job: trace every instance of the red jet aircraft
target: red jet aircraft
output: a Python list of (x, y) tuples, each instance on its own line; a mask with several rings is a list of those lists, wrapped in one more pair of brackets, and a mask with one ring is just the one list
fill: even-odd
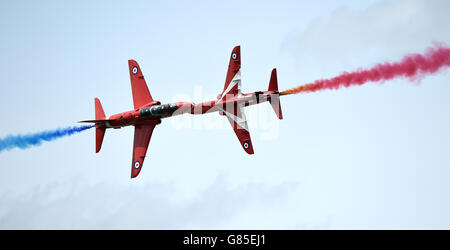
[(135, 178), (140, 173), (144, 160), (150, 139), (155, 126), (161, 123), (161, 119), (186, 113), (195, 114), (203, 114), (212, 112), (216, 112), (227, 117), (243, 148), (249, 154), (253, 154), (254, 152), (243, 107), (269, 101), (279, 119), (282, 119), (282, 115), (279, 97), (276, 69), (272, 70), (269, 86), (267, 91), (261, 91), (245, 94), (241, 93), (241, 63), (240, 46), (236, 46), (233, 50), (230, 57), (228, 70), (223, 91), (218, 95), (217, 100), (196, 104), (189, 102), (179, 102), (167, 104), (162, 104), (158, 101), (154, 101), (149, 91), (141, 70), (137, 62), (133, 60), (128, 60), (134, 106), (134, 110), (112, 115), (107, 119), (99, 99), (95, 97), (95, 120), (80, 121), (80, 122), (95, 123), (96, 131), (96, 154), (100, 151), (106, 129), (111, 128), (116, 129), (127, 126), (135, 126), (133, 153), (132, 159), (131, 178)]

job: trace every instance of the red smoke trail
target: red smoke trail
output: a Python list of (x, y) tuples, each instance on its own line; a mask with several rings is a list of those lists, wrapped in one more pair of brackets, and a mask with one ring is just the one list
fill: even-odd
[(434, 47), (428, 48), (424, 54), (412, 54), (405, 56), (400, 62), (389, 62), (378, 64), (369, 69), (359, 69), (353, 72), (344, 72), (338, 76), (328, 79), (322, 79), (290, 89), (281, 92), (280, 95), (296, 94), (306, 92), (314, 92), (327, 89), (338, 89), (342, 87), (347, 87), (355, 85), (361, 85), (370, 82), (384, 81), (400, 77), (404, 77), (413, 80), (421, 79), (424, 76), (435, 73), (441, 69), (450, 66), (450, 48), (447, 48), (441, 45), (437, 45)]

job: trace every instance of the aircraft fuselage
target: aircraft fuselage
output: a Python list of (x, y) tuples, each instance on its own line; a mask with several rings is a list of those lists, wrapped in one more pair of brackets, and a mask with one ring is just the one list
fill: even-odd
[[(116, 129), (127, 126), (150, 124), (159, 124), (162, 119), (174, 116), (188, 113), (191, 114), (204, 114), (206, 113), (219, 112), (222, 116), (224, 111), (233, 114), (237, 107), (238, 102), (244, 104), (244, 106), (248, 106), (270, 101), (273, 95), (279, 95), (278, 91), (259, 91), (251, 93), (233, 96), (228, 96), (221, 100), (214, 100), (196, 104), (192, 102), (178, 102), (166, 104), (160, 104), (159, 102), (155, 102), (140, 108), (116, 114), (110, 116), (104, 126), (107, 128), (116, 128)], [(95, 126), (103, 126), (103, 124), (98, 124)]]

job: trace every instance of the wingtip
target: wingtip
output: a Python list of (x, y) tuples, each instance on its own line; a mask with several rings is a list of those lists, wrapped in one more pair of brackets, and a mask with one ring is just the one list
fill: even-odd
[(128, 62), (129, 67), (130, 69), (130, 73), (132, 68), (132, 67), (136, 67), (140, 68), (138, 63), (137, 61), (133, 59), (129, 59)]
[[(249, 154), (249, 155), (253, 155), (254, 153), (254, 149), (252, 144), (250, 140), (250, 142), (246, 141), (245, 143), (244, 141), (243, 147), (245, 152)], [(249, 146), (247, 149), (245, 146), (246, 143), (250, 144), (249, 145)]]
[(134, 179), (135, 178), (139, 175), (139, 170), (138, 172), (132, 171), (130, 179)]
[(139, 163), (138, 168), (136, 168), (136, 164), (138, 163), (135, 162), (133, 163), (132, 164), (131, 175), (131, 179), (136, 178), (140, 173), (142, 165), (139, 165), (142, 163)]

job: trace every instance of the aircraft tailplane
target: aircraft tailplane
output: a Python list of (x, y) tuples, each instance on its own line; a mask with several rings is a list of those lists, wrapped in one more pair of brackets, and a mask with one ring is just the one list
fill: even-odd
[(273, 91), (273, 94), (271, 94), (270, 103), (275, 113), (280, 120), (283, 119), (283, 118), (280, 101), (280, 97), (278, 89), (277, 74), (275, 67), (272, 71), (268, 89), (268, 91)]
[(105, 133), (106, 131), (105, 120), (106, 116), (102, 107), (100, 100), (97, 98), (95, 98), (95, 114), (96, 140), (96, 154), (100, 151)]

